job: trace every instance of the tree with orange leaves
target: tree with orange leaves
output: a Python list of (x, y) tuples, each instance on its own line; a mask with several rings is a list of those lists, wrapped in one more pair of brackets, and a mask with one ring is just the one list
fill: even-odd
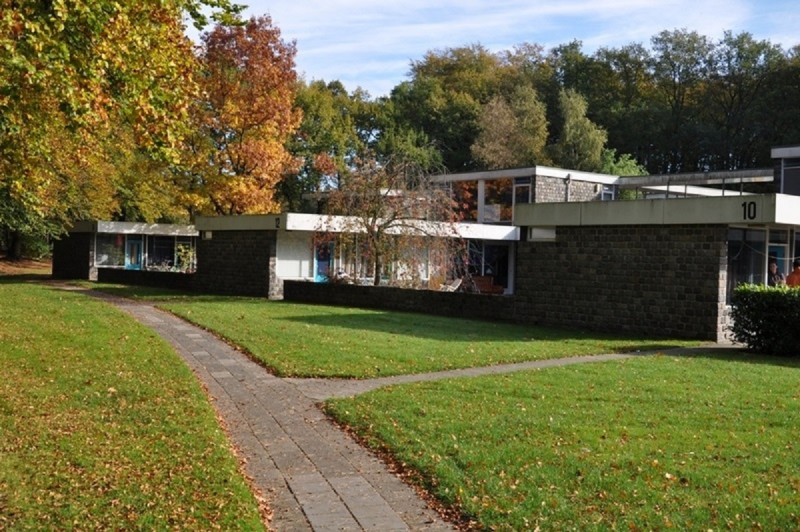
[[(71, 221), (88, 217), (111, 218), (120, 207), (113, 199), (118, 183), (114, 182), (112, 152), (121, 147), (164, 161), (174, 161), (187, 128), (188, 108), (196, 93), (196, 60), (185, 32), (184, 16), (188, 15), (198, 28), (206, 24), (208, 10), (217, 22), (234, 23), (242, 7), (225, 0), (167, 0), (156, 2), (133, 0), (0, 0), (0, 243), (14, 259), (19, 257), (22, 239), (44, 240), (60, 235)], [(124, 131), (124, 144), (117, 135)]]
[(277, 212), (281, 207), (275, 196), (275, 185), (297, 164), (284, 145), (300, 124), (301, 114), (294, 106), (297, 77), (294, 68), (295, 45), (281, 40), (279, 28), (273, 27), (270, 17), (257, 17), (240, 26), (218, 26), (202, 37), (201, 59), (203, 71), (199, 81), (203, 95), (193, 108), (195, 132), (189, 144), (185, 201), (191, 212), (228, 215), (233, 214)]

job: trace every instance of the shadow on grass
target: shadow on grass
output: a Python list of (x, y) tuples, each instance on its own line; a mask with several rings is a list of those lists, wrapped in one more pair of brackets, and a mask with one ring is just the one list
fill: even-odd
[(0, 273), (0, 284), (16, 284), (34, 282), (44, 282), (51, 281), (52, 278), (49, 272), (44, 272), (42, 273), (22, 273), (4, 274)]
[(800, 368), (800, 350), (797, 356), (779, 356), (762, 354), (748, 350), (743, 346), (734, 346), (716, 347), (698, 346), (698, 347), (681, 348), (677, 355), (690, 357), (705, 358), (716, 360), (731, 361), (752, 364), (777, 366), (791, 368), (795, 369)]
[[(761, 355), (749, 352), (741, 347), (703, 347), (698, 341), (616, 335), (603, 332), (516, 324), (506, 322), (445, 317), (418, 313), (364, 309), (355, 314), (341, 312), (342, 307), (274, 301), (265, 298), (211, 294), (152, 287), (102, 283), (80, 280), (62, 282), (119, 297), (155, 303), (192, 302), (227, 304), (258, 307), (254, 313), (263, 313), (268, 306), (285, 306), (321, 309), (319, 313), (286, 316), (283, 310), (268, 317), (277, 321), (286, 321), (322, 327), (343, 328), (355, 331), (366, 330), (391, 335), (415, 337), (454, 342), (506, 342), (539, 341), (580, 343), (621, 344), (608, 351), (623, 352), (648, 352), (680, 348), (684, 356), (705, 356), (757, 363), (777, 364), (792, 367), (800, 367), (800, 357), (796, 359)], [(54, 281), (48, 273), (36, 274), (0, 275), (0, 284)]]
[(464, 318), (454, 318), (418, 313), (391, 311), (365, 310), (364, 313), (348, 315), (339, 313), (331, 314), (313, 314), (275, 317), (275, 321), (288, 321), (321, 327), (342, 328), (358, 331), (366, 330), (391, 335), (418, 337), (434, 340), (454, 342), (566, 342), (578, 344), (623, 344), (609, 349), (618, 352), (659, 350), (692, 345), (698, 342), (616, 335), (601, 332), (517, 324), (497, 321), (472, 320)]

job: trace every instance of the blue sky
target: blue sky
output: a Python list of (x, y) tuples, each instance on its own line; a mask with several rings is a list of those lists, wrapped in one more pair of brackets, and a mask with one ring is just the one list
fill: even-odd
[(403, 0), (399, 1), (335, 0), (238, 0), (249, 6), (244, 16), (270, 15), (286, 41), (295, 41), (297, 46), (297, 71), (306, 81), (339, 79), (350, 92), (360, 86), (374, 97), (387, 95), (394, 86), (408, 79), (410, 61), (422, 59), (427, 51), (479, 43), (494, 51), (506, 50), (525, 42), (541, 44), (547, 49), (577, 39), (583, 42), (584, 52), (590, 54), (600, 47), (617, 47), (634, 42), (649, 46), (650, 38), (663, 30), (689, 29), (716, 40), (728, 29), (737, 34), (746, 30), (757, 39), (766, 39), (787, 49), (800, 43), (800, 3), (796, 0), (631, 0)]

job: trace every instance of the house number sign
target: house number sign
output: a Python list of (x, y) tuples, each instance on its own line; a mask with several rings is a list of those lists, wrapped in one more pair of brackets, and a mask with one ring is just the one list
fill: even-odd
[(752, 220), (756, 219), (757, 215), (757, 205), (755, 201), (747, 201), (741, 203), (743, 220)]

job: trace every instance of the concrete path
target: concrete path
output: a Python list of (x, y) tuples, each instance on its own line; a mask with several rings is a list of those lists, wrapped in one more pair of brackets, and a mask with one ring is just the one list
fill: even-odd
[(149, 304), (118, 298), (97, 292), (91, 294), (107, 300), (154, 330), (171, 344), (196, 374), (213, 400), (234, 445), (245, 462), (245, 471), (267, 502), (273, 514), (271, 528), (278, 531), (342, 531), (347, 530), (390, 531), (409, 530), (418, 531), (455, 529), (426, 504), (413, 489), (387, 470), (385, 464), (339, 429), (324, 416), (316, 404), (325, 398), (350, 396), (389, 384), (516, 371), (526, 369), (622, 358), (635, 355), (605, 355), (533, 362), (368, 380), (316, 379), (282, 379), (274, 376), (243, 354), (209, 333)]

